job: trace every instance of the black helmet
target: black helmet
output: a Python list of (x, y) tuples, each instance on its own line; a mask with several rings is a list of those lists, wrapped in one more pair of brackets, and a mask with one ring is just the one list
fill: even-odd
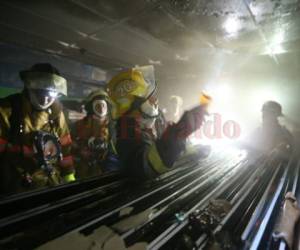
[(19, 73), (20, 77), (23, 81), (25, 81), (29, 72), (36, 72), (43, 73), (54, 74), (60, 76), (61, 76), (57, 68), (48, 63), (36, 63), (38, 64), (34, 64), (29, 70), (24, 70)]
[(65, 78), (61, 76), (59, 72), (55, 67), (48, 63), (39, 63), (34, 65), (28, 70), (24, 70), (19, 73), (20, 77), (24, 83), (25, 88), (30, 89), (39, 89), (53, 91), (57, 92), (66, 96), (67, 96), (67, 83)]
[(262, 112), (265, 113), (263, 112), (271, 113), (275, 115), (277, 116), (275, 117), (282, 116), (283, 116), (282, 112), (282, 108), (280, 104), (278, 102), (272, 101), (268, 101), (264, 103), (262, 107)]

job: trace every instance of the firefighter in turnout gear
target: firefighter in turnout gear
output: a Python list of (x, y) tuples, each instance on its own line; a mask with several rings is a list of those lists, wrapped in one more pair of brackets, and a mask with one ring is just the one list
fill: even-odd
[(262, 125), (261, 130), (263, 143), (266, 149), (279, 146), (281, 145), (285, 147), (291, 148), (293, 145), (293, 137), (289, 130), (288, 130), (283, 126), (279, 123), (278, 119), (280, 116), (284, 116), (282, 112), (282, 107), (278, 102), (272, 101), (268, 101), (263, 104), (262, 109)]
[(207, 112), (207, 104), (200, 105), (189, 111), (185, 112), (179, 121), (175, 124), (170, 125), (162, 132), (163, 126), (156, 126), (156, 121), (159, 120), (161, 112), (159, 110), (156, 94), (156, 86), (153, 66), (146, 66), (142, 67), (137, 67), (121, 73), (112, 78), (108, 84), (108, 88), (110, 96), (115, 105), (115, 109), (114, 116), (117, 120), (116, 130), (117, 136), (116, 148), (124, 169), (125, 173), (138, 180), (152, 178), (171, 169), (175, 162), (184, 151), (185, 147), (186, 138), (200, 127)]
[(74, 153), (78, 162), (76, 171), (79, 178), (89, 177), (99, 175), (106, 172), (117, 170), (119, 165), (115, 151), (113, 139), (114, 137), (114, 124), (111, 117), (111, 102), (106, 91), (104, 89), (100, 89), (92, 92), (85, 100), (85, 108), (87, 112), (87, 116), (76, 123), (73, 138), (75, 138), (73, 147), (74, 149)]
[(68, 127), (61, 106), (57, 100), (58, 95), (67, 95), (67, 85), (66, 81), (60, 74), (57, 69), (47, 63), (34, 64), (29, 70), (19, 72), (24, 85), (23, 92), (6, 97), (0, 100), (0, 162), (1, 194), (21, 192), (47, 186), (53, 186), (62, 183), (66, 183), (75, 180), (74, 171), (73, 159), (71, 155), (71, 139)]
[(245, 144), (247, 148), (255, 154), (256, 152), (267, 153), (271, 152), (274, 150), (279, 150), (285, 155), (289, 155), (292, 151), (294, 146), (293, 137), (289, 130), (280, 124), (278, 118), (284, 116), (282, 112), (282, 107), (278, 102), (272, 101), (268, 101), (263, 104), (261, 111), (262, 113), (262, 125), (254, 130), (246, 139), (244, 144)]

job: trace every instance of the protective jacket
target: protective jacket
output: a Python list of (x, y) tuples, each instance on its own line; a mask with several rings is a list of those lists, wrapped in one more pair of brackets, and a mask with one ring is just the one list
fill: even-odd
[(293, 148), (293, 144), (294, 144), (292, 135), (285, 127), (278, 124), (276, 124), (272, 127), (265, 127), (263, 126), (256, 129), (251, 134), (246, 140), (247, 146), (251, 149), (255, 151), (268, 152), (272, 151), (274, 149), (279, 147), (283, 149), (290, 149), (287, 151), (291, 151)]
[[(142, 119), (136, 111), (126, 115), (124, 115), (117, 121), (117, 141), (116, 148), (126, 174), (132, 177), (136, 180), (140, 180), (155, 177), (170, 170), (173, 166), (175, 162), (185, 150), (186, 138), (198, 128), (201, 126), (206, 112), (204, 107), (199, 106), (185, 113), (178, 123), (170, 125), (164, 130), (164, 126), (155, 126), (156, 130), (154, 134), (152, 130), (142, 128), (140, 119)], [(161, 121), (161, 119), (157, 119), (157, 121)]]
[[(60, 104), (56, 101), (45, 111), (38, 111), (33, 108), (24, 91), (23, 93), (9, 96), (0, 100), (0, 163), (1, 192), (4, 193), (25, 191), (39, 187), (55, 185), (63, 182), (63, 177), (74, 173), (74, 169), (73, 158), (71, 154), (71, 137)], [(47, 132), (56, 136), (60, 144), (62, 156), (60, 161), (54, 166), (54, 170), (49, 176), (42, 170), (37, 162), (33, 145), (34, 135), (38, 131)]]
[[(76, 162), (78, 162), (77, 169), (76, 169), (78, 177), (82, 178), (99, 175), (104, 172), (117, 169), (117, 165), (115, 169), (109, 169), (111, 164), (114, 164), (108, 160), (115, 156), (113, 134), (111, 121), (108, 119), (101, 121), (96, 116), (92, 115), (87, 115), (85, 118), (79, 121), (75, 125), (75, 129), (73, 137), (75, 139), (73, 147), (76, 158)], [(116, 165), (118, 164), (116, 161)]]
[[(160, 122), (164, 119), (157, 119), (158, 104), (156, 95), (157, 91), (157, 86), (154, 74), (154, 66), (150, 66), (136, 67), (120, 73), (111, 79), (108, 84), (108, 90), (111, 99), (115, 107), (115, 111), (113, 116), (117, 121), (116, 129), (117, 139), (116, 148), (122, 164), (125, 174), (136, 180), (140, 180), (146, 178), (152, 178), (169, 170), (185, 149), (185, 142), (186, 138), (198, 129), (202, 124), (207, 108), (208, 101), (186, 112), (178, 122), (169, 126), (162, 132), (163, 127), (158, 124), (153, 125), (153, 118)], [(206, 96), (204, 100), (210, 100), (210, 97)]]

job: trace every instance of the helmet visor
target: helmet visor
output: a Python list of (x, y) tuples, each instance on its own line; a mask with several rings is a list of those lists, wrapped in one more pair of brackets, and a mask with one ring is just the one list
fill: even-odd
[(50, 90), (38, 89), (29, 89), (28, 94), (29, 92), (29, 98), (32, 105), (38, 110), (44, 110), (50, 107), (54, 102), (56, 98), (58, 93), (54, 91)]
[(47, 90), (52, 92), (56, 92), (64, 95), (67, 96), (67, 84), (66, 79), (62, 77), (55, 74), (52, 74), (40, 72), (27, 72), (25, 76), (25, 87), (29, 89), (38, 89)]
[(135, 67), (133, 70), (141, 72), (142, 75), (147, 85), (147, 94), (146, 98), (147, 100), (150, 94), (151, 96), (156, 89), (156, 85), (155, 78), (154, 68), (153, 65), (149, 65), (147, 66)]

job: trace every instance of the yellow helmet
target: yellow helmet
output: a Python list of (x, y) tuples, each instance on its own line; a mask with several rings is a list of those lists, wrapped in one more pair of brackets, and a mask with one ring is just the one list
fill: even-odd
[(115, 110), (113, 116), (115, 119), (121, 116), (129, 110), (134, 102), (138, 98), (143, 99), (147, 99), (148, 96), (152, 91), (155, 87), (154, 69), (152, 65), (150, 66), (136, 67), (124, 72), (122, 72), (113, 77), (108, 84), (108, 92), (111, 99), (115, 105)]
[(99, 89), (98, 89), (94, 91), (93, 91), (88, 95), (84, 101), (84, 103), (88, 103), (90, 102), (97, 97), (105, 99), (108, 102), (110, 102), (110, 99), (108, 93), (104, 90), (106, 89), (101, 88)]
[(83, 100), (82, 104), (84, 104), (85, 109), (88, 114), (93, 114), (95, 113), (94, 106), (94, 100), (99, 99), (103, 100), (106, 102), (108, 109), (109, 114), (112, 115), (114, 109), (113, 104), (111, 101), (107, 92), (104, 88), (100, 88), (98, 89), (93, 91)]

